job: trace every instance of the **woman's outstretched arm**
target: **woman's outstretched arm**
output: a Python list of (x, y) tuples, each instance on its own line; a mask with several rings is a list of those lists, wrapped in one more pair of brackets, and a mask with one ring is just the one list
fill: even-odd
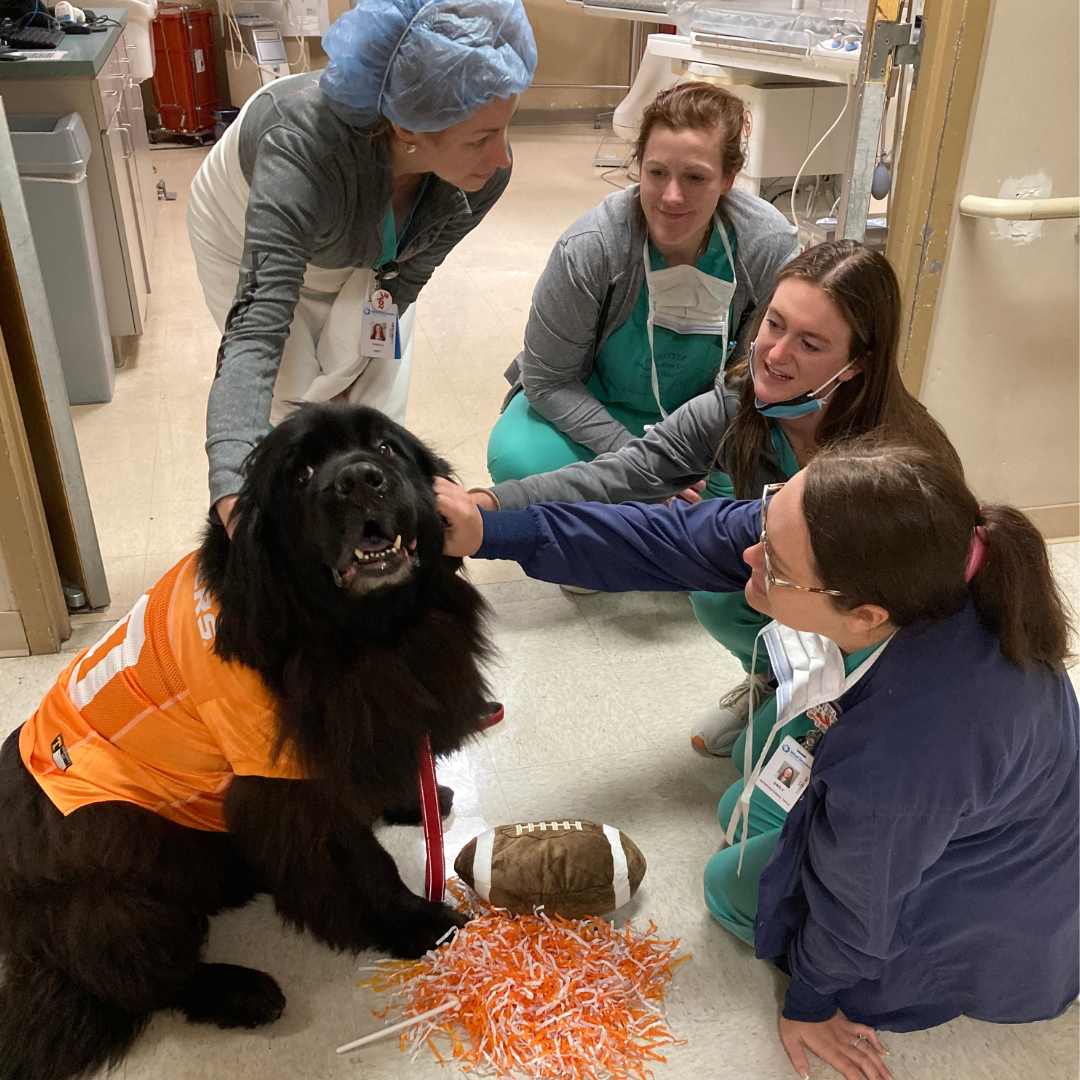
[(481, 512), (466, 492), (448, 481), (435, 480), (439, 509), (448, 526), (445, 551), (451, 555), (518, 561), (530, 577), (604, 591), (740, 591), (751, 574), (741, 555), (759, 541), (760, 510), (758, 501), (711, 500), (691, 506), (680, 503), (670, 507), (640, 504), (544, 503), (519, 511)]

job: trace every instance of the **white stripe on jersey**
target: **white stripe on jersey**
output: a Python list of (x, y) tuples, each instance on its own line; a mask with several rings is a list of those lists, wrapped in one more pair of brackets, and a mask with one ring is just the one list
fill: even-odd
[[(126, 668), (137, 664), (145, 641), (145, 615), (149, 594), (144, 594), (135, 605), (128, 616), (125, 636), (84, 674), (83, 669), (93, 650), (83, 660), (69, 682), (67, 689), (69, 698), (74, 706), (80, 710), (90, 703), (99, 691), (117, 674)], [(115, 631), (111, 630), (106, 638)]]

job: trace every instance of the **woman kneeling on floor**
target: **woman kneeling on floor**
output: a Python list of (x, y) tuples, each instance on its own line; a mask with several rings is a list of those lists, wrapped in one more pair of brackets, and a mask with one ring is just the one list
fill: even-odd
[(636, 504), (540, 504), (518, 512), (482, 513), (461, 488), (436, 480), (441, 512), (450, 523), (447, 553), (519, 560), (530, 577), (603, 590), (744, 590), (751, 607), (774, 619), (761, 633), (780, 689), (754, 716), (749, 747), (735, 747), (744, 777), (720, 801), (720, 819), (733, 843), (710, 860), (704, 878), (706, 904), (718, 921), (791, 976), (782, 1011), (781, 1037), (800, 1076), (809, 1076), (807, 1048), (851, 1080), (888, 1080), (875, 1028), (909, 1032), (963, 1016), (1012, 1024), (1052, 1018), (1077, 998), (1080, 850), (1077, 700), (1065, 670), (1069, 625), (1040, 534), (1023, 514), (1006, 506), (979, 506), (953, 464), (923, 449), (862, 440), (824, 449), (786, 485), (770, 485), (760, 500), (653, 507)]

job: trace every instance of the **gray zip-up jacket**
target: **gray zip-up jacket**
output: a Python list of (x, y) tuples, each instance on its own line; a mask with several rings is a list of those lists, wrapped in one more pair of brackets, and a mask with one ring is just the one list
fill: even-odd
[[(719, 375), (712, 390), (690, 400), (640, 438), (632, 439), (617, 451), (604, 454), (589, 462), (580, 462), (520, 480), (508, 480), (491, 488), (502, 509), (520, 509), (533, 503), (552, 501), (568, 502), (589, 501), (616, 503), (627, 501), (657, 502), (676, 494), (716, 470), (730, 472), (725, 451), (717, 452), (722, 437), (739, 408), (741, 381), (727, 381)], [(759, 462), (753, 488), (757, 492), (766, 484), (787, 481), (771, 441)]]
[[(381, 252), (381, 223), (392, 196), (389, 150), (384, 139), (371, 137), (350, 124), (350, 111), (325, 97), (318, 87), (320, 71), (275, 81), (258, 96), (246, 112), (240, 133), (239, 153), (242, 170), (251, 187), (245, 222), (245, 242), (237, 293), (226, 322), (208, 407), (206, 447), (209, 459), (211, 503), (240, 490), (242, 461), (267, 431), (275, 380), (308, 263), (327, 269), (374, 266)], [(400, 241), (396, 276), (381, 275), (402, 314), (450, 250), (479, 223), (507, 186), (511, 170), (499, 170), (480, 191), (467, 193), (432, 175)]]
[[(514, 387), (507, 399), (522, 385), (532, 408), (576, 442), (600, 454), (620, 449), (635, 437), (615, 419), (585, 385), (592, 372), (594, 357), (613, 331), (630, 318), (645, 279), (643, 251), (647, 227), (636, 184), (612, 194), (572, 225), (556, 244), (534, 292), (522, 350), (505, 374)], [(720, 214), (737, 238), (735, 257), (736, 289), (732, 301), (731, 320), (737, 355), (742, 351), (755, 307), (771, 293), (778, 271), (799, 253), (795, 230), (783, 214), (765, 200), (734, 189), (719, 202)]]

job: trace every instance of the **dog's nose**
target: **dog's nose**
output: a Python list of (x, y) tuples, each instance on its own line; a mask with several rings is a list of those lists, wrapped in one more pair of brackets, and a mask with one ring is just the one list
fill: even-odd
[(386, 480), (384, 473), (376, 464), (365, 462), (355, 462), (341, 469), (333, 483), (334, 491), (343, 496), (349, 496), (358, 485), (362, 485), (377, 493), (384, 487)]

